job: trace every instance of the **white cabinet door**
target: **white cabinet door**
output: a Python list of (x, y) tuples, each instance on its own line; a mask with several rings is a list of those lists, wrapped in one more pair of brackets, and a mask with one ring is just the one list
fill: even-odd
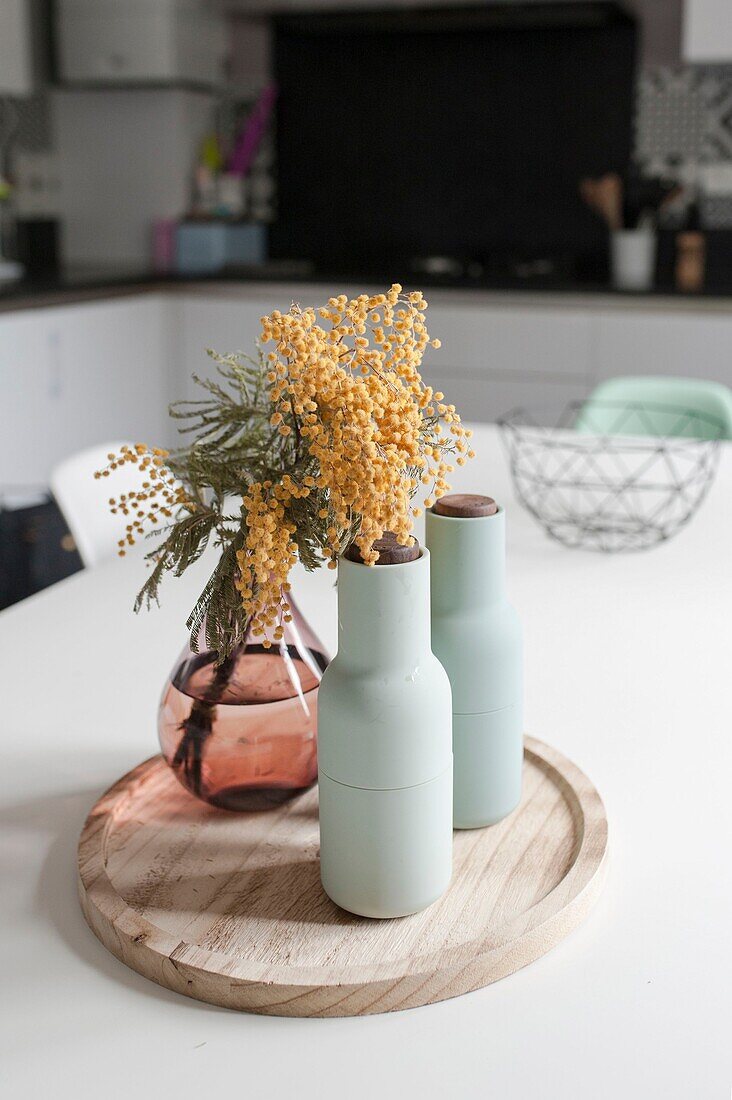
[(728, 62), (732, 60), (732, 6), (728, 0), (685, 0), (684, 7), (682, 52), (685, 60), (693, 62)]
[(222, 77), (223, 24), (219, 13), (197, 0), (56, 0), (56, 25), (60, 71), (64, 82), (92, 84), (132, 84), (142, 82), (180, 82), (214, 84)]
[(429, 332), (441, 340), (442, 349), (426, 353), (423, 374), (425, 379), (444, 391), (466, 419), (478, 422), (491, 421), (518, 406), (527, 406), (545, 423), (553, 423), (567, 403), (585, 397), (591, 384), (590, 361), (591, 322), (587, 312), (561, 308), (473, 306), (449, 306), (441, 303), (428, 309)]
[(481, 374), (487, 371), (499, 372), (508, 378), (522, 374), (548, 380), (585, 382), (589, 366), (590, 321), (586, 311), (560, 307), (510, 306), (447, 304), (441, 303), (430, 306), (427, 315), (429, 332), (441, 340), (443, 348), (430, 359), (451, 372), (468, 375)]
[(426, 365), (422, 373), (426, 382), (443, 392), (447, 401), (455, 405), (463, 420), (474, 423), (493, 422), (512, 410), (524, 408), (540, 423), (550, 426), (556, 424), (562, 412), (569, 403), (581, 401), (588, 396), (590, 388), (586, 383), (571, 380), (546, 382), (539, 373), (533, 376), (519, 374), (510, 378), (488, 371), (481, 374), (463, 375), (449, 374)]
[(3, 430), (0, 434), (0, 485), (46, 485), (53, 466), (68, 455), (89, 445), (119, 439), (163, 444), (172, 437), (167, 415), (170, 387), (168, 301), (154, 294), (99, 303), (72, 305), (0, 316), (0, 391), (3, 395)]
[(50, 312), (47, 322), (58, 361), (58, 419), (53, 438), (56, 450), (69, 452), (107, 439), (122, 438), (138, 440), (153, 444), (170, 437), (167, 414), (169, 370), (168, 329), (166, 323), (166, 303), (159, 295), (144, 296), (96, 304), (64, 307)]
[(222, 355), (240, 351), (253, 356), (256, 351), (255, 344), (261, 329), (260, 318), (278, 306), (285, 310), (292, 298), (278, 288), (275, 297), (263, 293), (262, 298), (221, 297), (214, 292), (210, 296), (180, 294), (172, 301), (177, 312), (174, 325), (171, 386), (174, 400), (194, 400), (203, 396), (201, 389), (192, 380), (193, 373), (203, 378), (214, 377), (217, 368), (206, 352), (211, 348)]
[(34, 310), (29, 312), (0, 314), (0, 497), (12, 492), (42, 487), (48, 482), (49, 454), (46, 440), (56, 405), (56, 378), (47, 331)]
[(617, 312), (597, 313), (594, 323), (593, 353), (594, 369), (598, 380), (620, 375), (660, 374), (713, 380), (732, 385), (732, 315), (708, 313), (634, 312), (623, 310)]

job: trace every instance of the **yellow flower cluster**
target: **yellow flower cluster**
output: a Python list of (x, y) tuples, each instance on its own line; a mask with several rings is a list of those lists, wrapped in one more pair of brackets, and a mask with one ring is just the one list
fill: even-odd
[(109, 477), (111, 472), (126, 465), (135, 466), (147, 475), (139, 490), (131, 490), (117, 498), (111, 497), (108, 503), (112, 514), (120, 514), (130, 518), (131, 522), (126, 525), (126, 536), (118, 541), (120, 557), (126, 554), (125, 547), (134, 545), (136, 538), (144, 533), (144, 524), (148, 523), (153, 527), (164, 520), (171, 519), (179, 506), (185, 506), (188, 500), (185, 491), (165, 464), (168, 452), (159, 448), (149, 449), (146, 445), (139, 443), (132, 447), (124, 445), (119, 454), (111, 453), (107, 455), (110, 464), (94, 474), (95, 479)]
[[(291, 589), (287, 577), (297, 558), (297, 545), (290, 540), (296, 529), (294, 524), (287, 522), (284, 505), (278, 497), (286, 493), (284, 486), (274, 486), (268, 481), (261, 485), (255, 483), (243, 499), (247, 528), (246, 549), (237, 552), (240, 575), (237, 585), (249, 619), (252, 615), (254, 632), (264, 633), (265, 627), (272, 627), (275, 640), (279, 641), (284, 635), (284, 623), (291, 621), (290, 608), (285, 595)], [(266, 636), (263, 642), (264, 648), (270, 648), (272, 642)]]
[(267, 380), (272, 408), (271, 425), (281, 436), (294, 440), (296, 455), (308, 454), (316, 472), (298, 484), (286, 474), (280, 481), (252, 485), (245, 501), (247, 516), (245, 547), (237, 554), (241, 577), (239, 585), (245, 613), (260, 629), (278, 622), (279, 635), (282, 629), (281, 610), (296, 549), (292, 538), (297, 528), (286, 520), (292, 501), (316, 492), (321, 504), (317, 517), (326, 523), (323, 551), (334, 569), (340, 552), (351, 539), (358, 545), (363, 561), (370, 566), (378, 557), (372, 546), (387, 530), (394, 532), (401, 544), (411, 544), (412, 516), (420, 514), (411, 501), (421, 484), (430, 487), (426, 507), (450, 489), (446, 478), (453, 469), (449, 457), (461, 465), (472, 455), (467, 441), (471, 433), (463, 428), (453, 405), (445, 404), (443, 395), (423, 383), (419, 371), (426, 346), (439, 347), (439, 340), (430, 341), (425, 321), (426, 301), (419, 290), (405, 295), (397, 283), (385, 294), (331, 297), (321, 310), (292, 308), (286, 314), (276, 311), (262, 319), (262, 340), (275, 348), (267, 354)]

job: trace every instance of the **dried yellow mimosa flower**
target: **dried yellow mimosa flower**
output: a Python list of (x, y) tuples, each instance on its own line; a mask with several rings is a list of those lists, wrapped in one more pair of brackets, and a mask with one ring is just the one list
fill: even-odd
[(110, 498), (108, 502), (111, 513), (131, 517), (131, 522), (127, 524), (125, 537), (118, 541), (118, 556), (125, 556), (126, 548), (135, 544), (136, 538), (144, 534), (144, 524), (149, 524), (153, 528), (173, 518), (178, 509), (187, 507), (189, 502), (187, 492), (164, 463), (169, 453), (161, 448), (149, 448), (144, 444), (138, 443), (133, 446), (123, 445), (119, 454), (108, 454), (109, 465), (93, 474), (96, 479), (109, 476), (110, 472), (129, 464), (141, 471), (148, 471), (148, 480), (143, 481), (140, 489), (131, 490), (117, 498)]
[(290, 617), (288, 573), (298, 559), (311, 570), (324, 559), (335, 570), (339, 555), (355, 542), (366, 565), (375, 563), (374, 543), (390, 530), (403, 545), (411, 544), (415, 494), (424, 487), (427, 507), (450, 489), (447, 476), (473, 454), (456, 409), (422, 380), (420, 370), (425, 349), (441, 347), (427, 332), (424, 294), (394, 284), (386, 293), (332, 296), (323, 307), (274, 311), (262, 319), (262, 349), (257, 361), (241, 355), (217, 356), (218, 378), (201, 382), (206, 397), (171, 410), (194, 438), (172, 454), (138, 444), (108, 456), (109, 464), (95, 475), (99, 478), (131, 465), (144, 472), (144, 482), (109, 502), (110, 509), (130, 518), (119, 549), (121, 554), (148, 528), (160, 528), (161, 541), (148, 556), (152, 569), (135, 606), (156, 602), (163, 574), (180, 575), (199, 558), (210, 541), (220, 550), (218, 561), (189, 618), (194, 647), (204, 625), (206, 644), (223, 659), (250, 632), (264, 637), (263, 645), (280, 644)]
[[(460, 420), (453, 406), (433, 405), (444, 397), (424, 384), (418, 370), (430, 339), (425, 322), (426, 301), (419, 290), (405, 295), (397, 283), (385, 294), (333, 297), (320, 310), (293, 307), (286, 313), (276, 311), (262, 319), (262, 340), (275, 346), (267, 358), (272, 368), (267, 375), (272, 412), (271, 424), (296, 436), (298, 448), (314, 461), (313, 486), (325, 505), (317, 513), (320, 518), (331, 517), (322, 547), (331, 567), (350, 541), (356, 541), (365, 564), (375, 563), (374, 542), (390, 529), (401, 543), (410, 544), (413, 514), (411, 500), (419, 483), (433, 486), (427, 504), (448, 491), (446, 453), (464, 450)], [(240, 588), (246, 615), (265, 626), (280, 621), (281, 587), (295, 559), (296, 545), (289, 541), (296, 532), (287, 521), (293, 499), (306, 492), (286, 475), (269, 489), (253, 485), (246, 500), (248, 529), (244, 547), (237, 555), (241, 573)], [(442, 440), (440, 419), (448, 428), (448, 437)]]

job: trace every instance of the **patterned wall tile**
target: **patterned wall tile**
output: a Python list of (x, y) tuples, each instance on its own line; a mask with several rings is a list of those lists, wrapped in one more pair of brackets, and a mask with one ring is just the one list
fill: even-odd
[(644, 70), (639, 79), (636, 105), (635, 144), (636, 157), (642, 163), (664, 163), (670, 165), (687, 162), (701, 164), (732, 160), (732, 66), (687, 66), (679, 69), (656, 68)]
[[(698, 192), (702, 226), (709, 229), (732, 229), (732, 66), (687, 66), (682, 68), (655, 68), (642, 71), (638, 84), (635, 126), (635, 156), (648, 175), (669, 175), (679, 180), (693, 194)], [(673, 225), (674, 211), (664, 217), (664, 222)]]
[(698, 161), (702, 152), (706, 123), (706, 105), (693, 68), (678, 70), (660, 68), (643, 71), (639, 80), (636, 111), (635, 142), (636, 157), (642, 163), (654, 162), (670, 164), (681, 161)]
[(704, 103), (704, 116), (705, 122), (701, 153), (701, 162), (712, 163), (719, 161), (732, 160), (732, 67), (697, 69), (698, 86)]

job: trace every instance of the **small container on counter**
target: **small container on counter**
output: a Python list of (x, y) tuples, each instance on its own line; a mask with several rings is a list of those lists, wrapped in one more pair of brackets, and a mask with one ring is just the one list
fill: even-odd
[(267, 229), (263, 224), (212, 219), (182, 222), (178, 225), (176, 237), (176, 271), (182, 275), (211, 274), (222, 271), (228, 267), (261, 265), (266, 260), (267, 246)]
[(426, 540), (431, 556), (432, 647), (451, 680), (453, 704), (454, 824), (456, 828), (471, 828), (495, 824), (514, 810), (520, 801), (523, 760), (523, 652), (521, 623), (507, 599), (505, 584), (505, 512), (488, 496), (453, 494), (440, 499), (426, 515)]
[(706, 257), (706, 237), (701, 231), (699, 206), (693, 202), (688, 209), (685, 228), (676, 235), (675, 282), (678, 290), (684, 293), (697, 293), (703, 290), (705, 281)]

